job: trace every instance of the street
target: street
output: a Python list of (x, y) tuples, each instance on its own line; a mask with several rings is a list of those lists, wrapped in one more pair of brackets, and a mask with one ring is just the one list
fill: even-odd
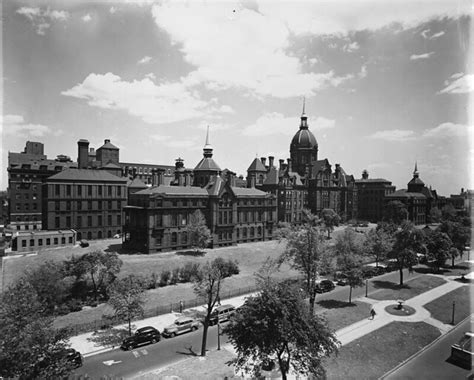
[[(174, 363), (191, 355), (200, 355), (201, 351), (201, 343), (203, 330), (201, 326), (197, 331), (183, 334), (173, 338), (168, 339), (162, 338), (160, 342), (153, 344), (140, 347), (131, 351), (124, 351), (120, 349), (116, 349), (105, 353), (91, 356), (84, 359), (84, 364), (73, 373), (72, 378), (80, 378), (80, 376), (88, 376), (95, 379), (104, 377), (121, 378), (127, 378), (147, 372), (153, 369), (163, 367), (169, 364)], [(214, 350), (217, 348), (217, 326), (213, 326), (208, 329), (207, 349)], [(226, 344), (226, 336), (221, 336), (221, 344)]]

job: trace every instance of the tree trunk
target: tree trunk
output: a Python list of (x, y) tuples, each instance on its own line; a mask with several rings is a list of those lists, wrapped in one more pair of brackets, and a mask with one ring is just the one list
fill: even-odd
[(94, 293), (94, 300), (97, 301), (97, 288), (93, 274), (91, 272), (91, 277), (93, 285)]
[(403, 286), (403, 267), (401, 267), (399, 268), (400, 278), (400, 286)]
[(455, 264), (454, 265), (455, 258), (454, 254), (453, 256), (452, 254), (452, 268), (454, 268)]
[(128, 318), (128, 324), (129, 336), (133, 335), (131, 333), (131, 318)]
[(350, 305), (352, 302), (352, 286), (350, 286), (349, 302)]
[(278, 355), (278, 360), (280, 371), (282, 376), (282, 380), (287, 380), (286, 365), (280, 355)]
[(313, 294), (311, 291), (309, 301), (310, 315), (314, 315), (314, 309), (316, 294)]
[(207, 334), (209, 325), (209, 316), (206, 316), (205, 321), (204, 319), (203, 330), (202, 344), (201, 351), (201, 356), (205, 357), (206, 355), (207, 338)]

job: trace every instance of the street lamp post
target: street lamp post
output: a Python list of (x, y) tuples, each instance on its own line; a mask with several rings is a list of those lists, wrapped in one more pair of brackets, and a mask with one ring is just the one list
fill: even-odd
[(455, 323), (454, 324), (455, 320), (455, 301), (453, 301), (452, 310), (452, 323), (450, 324), (454, 325)]
[(368, 297), (368, 279), (366, 279), (366, 285), (365, 283), (366, 287), (365, 292), (365, 297)]
[(217, 350), (220, 350), (221, 349), (220, 344), (220, 323), (219, 318), (218, 316), (217, 325)]

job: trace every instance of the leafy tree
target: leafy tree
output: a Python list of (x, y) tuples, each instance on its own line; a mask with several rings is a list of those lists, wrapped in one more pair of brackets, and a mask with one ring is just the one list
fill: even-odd
[(405, 204), (400, 201), (389, 201), (385, 207), (385, 211), (384, 220), (399, 225), (404, 221), (408, 220), (408, 212), (406, 208)]
[(72, 364), (65, 359), (64, 351), (67, 347), (67, 334), (65, 329), (56, 330), (52, 327), (53, 319), (44, 315), (46, 308), (40, 301), (33, 287), (25, 279), (20, 279), (17, 283), (7, 289), (0, 298), (0, 376), (8, 378), (33, 379), (65, 378), (72, 370)]
[(451, 240), (453, 244), (461, 253), (462, 256), (465, 246), (469, 245), (471, 237), (471, 233), (470, 222), (467, 223), (460, 221), (444, 220), (440, 225), (437, 230), (437, 232), (442, 232), (447, 234)]
[(403, 268), (410, 268), (417, 263), (417, 253), (425, 251), (423, 232), (416, 229), (412, 223), (406, 221), (395, 234), (395, 239), (392, 251), (389, 254), (389, 258), (396, 260), (396, 266), (399, 271), (400, 277), (400, 286), (403, 286)]
[(436, 223), (440, 222), (442, 218), (442, 214), (441, 210), (438, 209), (440, 208), (434, 207), (430, 209), (429, 219), (431, 223)]
[(70, 295), (71, 288), (72, 284), (68, 279), (64, 269), (64, 263), (49, 261), (48, 261), (33, 269), (27, 269), (25, 272), (24, 278), (34, 289), (40, 301), (45, 307), (48, 313), (53, 313), (57, 307), (63, 304)]
[(142, 316), (144, 312), (146, 281), (144, 277), (132, 274), (131, 274), (126, 277), (116, 280), (112, 285), (109, 292), (109, 298), (108, 302), (114, 310), (115, 316), (127, 322), (129, 335), (131, 335), (131, 323), (134, 318)]
[(342, 234), (337, 236), (335, 245), (337, 268), (347, 276), (349, 287), (349, 303), (352, 303), (352, 290), (356, 287), (362, 286), (364, 282), (363, 274), (361, 269), (362, 261), (361, 253), (362, 251), (361, 245), (357, 235), (354, 230), (350, 228), (346, 228)]
[(377, 266), (378, 266), (379, 262), (385, 260), (388, 254), (391, 250), (393, 245), (393, 240), (391, 234), (382, 228), (376, 228), (368, 231), (366, 235), (366, 240), (364, 245), (366, 249), (366, 253), (374, 258)]
[(459, 251), (456, 247), (452, 246), (449, 251), (449, 257), (451, 257), (451, 266), (454, 267), (455, 263), (454, 265), (455, 258), (459, 256)]
[(188, 239), (197, 254), (199, 249), (203, 249), (207, 247), (211, 239), (211, 233), (208, 227), (207, 227), (205, 218), (203, 214), (200, 210), (196, 210), (193, 214), (191, 214), (187, 225), (185, 229), (188, 235)]
[(95, 302), (101, 294), (104, 298), (107, 294), (107, 290), (109, 286), (115, 279), (120, 270), (122, 263), (116, 252), (103, 252), (98, 250), (88, 253), (87, 253), (78, 258), (72, 257), (70, 261), (66, 262), (66, 266), (69, 273), (74, 276), (80, 281), (81, 279), (90, 280), (92, 284), (92, 290)]
[(450, 255), (450, 248), (452, 247), (452, 243), (448, 235), (442, 232), (433, 232), (428, 235), (426, 247), (428, 251), (428, 255), (431, 261), (433, 266), (439, 271), (442, 266), (443, 266)]
[(314, 310), (314, 306), (317, 292), (317, 284), (322, 266), (321, 266), (324, 254), (327, 250), (327, 245), (321, 229), (319, 225), (321, 221), (315, 216), (305, 209), (304, 214), (304, 222), (302, 225), (286, 226), (286, 228), (279, 230), (280, 239), (285, 239), (286, 243), (286, 247), (280, 259), (281, 262), (285, 261), (289, 261), (293, 267), (303, 274), (304, 278), (305, 290), (309, 297), (309, 305), (311, 314)]
[(456, 221), (457, 217), (457, 215), (456, 210), (452, 204), (448, 204), (444, 206), (441, 211), (442, 213), (442, 219), (445, 220)]
[(328, 327), (324, 319), (310, 312), (300, 292), (293, 287), (276, 283), (270, 280), (264, 284), (261, 292), (256, 296), (247, 298), (244, 304), (224, 330), (237, 352), (237, 357), (234, 362), (237, 368), (249, 372), (254, 376), (258, 378), (260, 366), (276, 358), (283, 379), (287, 379), (290, 369), (301, 375), (314, 375), (318, 378), (324, 377), (323, 359), (337, 351), (337, 341), (335, 335)]
[(194, 281), (194, 292), (200, 297), (204, 298), (206, 302), (206, 306), (207, 310), (203, 324), (203, 334), (201, 352), (201, 356), (206, 356), (207, 336), (208, 329), (212, 312), (216, 304), (220, 299), (220, 293), (222, 282), (225, 276), (218, 259), (208, 262), (201, 267)]
[(324, 225), (328, 234), (328, 239), (330, 239), (330, 234), (334, 229), (334, 227), (339, 225), (341, 219), (337, 213), (334, 210), (330, 209), (323, 209), (321, 212), (321, 218)]

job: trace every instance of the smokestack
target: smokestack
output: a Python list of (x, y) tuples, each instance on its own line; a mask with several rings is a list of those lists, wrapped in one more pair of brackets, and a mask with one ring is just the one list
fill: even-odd
[(283, 170), (284, 159), (283, 161), (283, 159), (279, 159), (279, 169), (282, 170)]
[(77, 142), (78, 146), (78, 158), (77, 160), (79, 169), (84, 169), (88, 167), (89, 149), (89, 141), (84, 139), (81, 139)]
[(273, 168), (274, 156), (270, 156), (268, 157), (269, 161), (269, 165), (270, 169), (272, 166)]
[(367, 178), (368, 180), (369, 174), (367, 170), (363, 170), (362, 175), (362, 179), (366, 180)]
[(263, 165), (265, 166), (266, 164), (266, 157), (261, 157), (260, 159)]
[(292, 172), (292, 162), (291, 158), (287, 158), (288, 171), (291, 172)]

